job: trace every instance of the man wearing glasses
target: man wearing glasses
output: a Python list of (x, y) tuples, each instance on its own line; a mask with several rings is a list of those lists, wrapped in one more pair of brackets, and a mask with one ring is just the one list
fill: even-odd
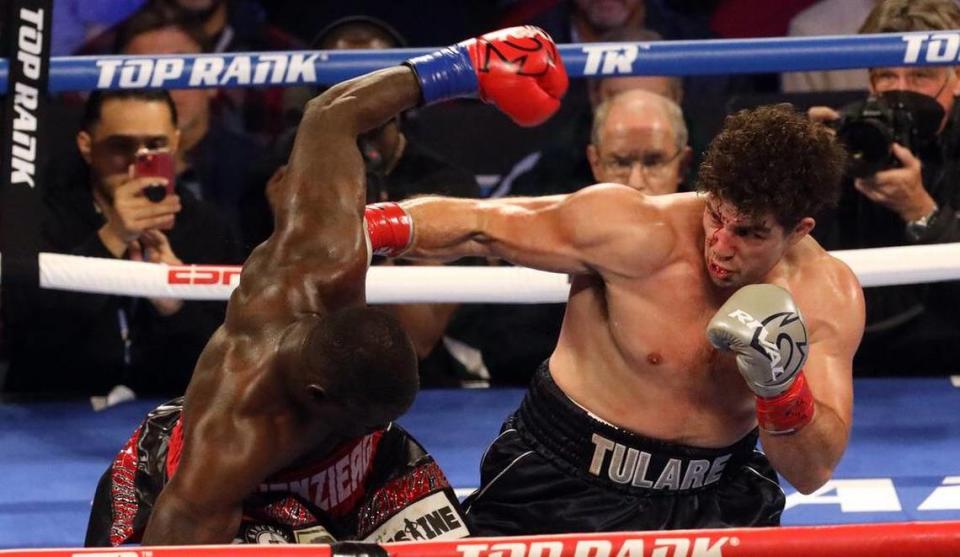
[(647, 91), (637, 89), (621, 93), (600, 104), (595, 111), (590, 145), (586, 149), (593, 175), (597, 182), (619, 183), (651, 195), (674, 193), (679, 189), (691, 156), (691, 150), (687, 145), (688, 134), (680, 107), (670, 99)]
[[(850, 178), (835, 215), (819, 219), (814, 235), (827, 249), (847, 249), (956, 242), (960, 240), (956, 211), (960, 208), (960, 137), (956, 98), (960, 93), (959, 66), (874, 67), (869, 70), (871, 94), (884, 98), (902, 92), (916, 93), (912, 114), (918, 119), (921, 110), (935, 120), (929, 128), (937, 130), (936, 136), (908, 147), (895, 142), (891, 149), (891, 161), (885, 169), (861, 178)], [(867, 326), (855, 367), (858, 373), (871, 375), (906, 374), (943, 374), (955, 368), (956, 343), (960, 341), (960, 330), (950, 314), (957, 309), (958, 287), (951, 282), (933, 285), (912, 285), (876, 288), (866, 290)], [(887, 0), (878, 3), (860, 28), (861, 33), (944, 31), (960, 28), (960, 8), (951, 0)], [(821, 121), (837, 120), (840, 112), (826, 107), (815, 107), (810, 110), (811, 118)]]

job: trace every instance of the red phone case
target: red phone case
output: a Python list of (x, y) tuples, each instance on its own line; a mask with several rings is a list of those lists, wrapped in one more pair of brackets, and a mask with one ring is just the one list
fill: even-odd
[(134, 166), (134, 177), (138, 178), (143, 177), (161, 177), (167, 180), (166, 188), (168, 194), (173, 194), (175, 189), (175, 179), (174, 162), (172, 154), (168, 151), (142, 151), (137, 154)]

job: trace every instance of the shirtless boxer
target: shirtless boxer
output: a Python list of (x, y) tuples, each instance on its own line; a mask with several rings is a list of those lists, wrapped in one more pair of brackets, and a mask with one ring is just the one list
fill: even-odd
[[(698, 176), (699, 192), (650, 197), (628, 187), (602, 183), (565, 196), (487, 200), (421, 198), (377, 209), (391, 213), (399, 236), (413, 241), (394, 244), (392, 254), (450, 260), (462, 256), (497, 256), (520, 265), (573, 275), (566, 314), (556, 350), (537, 374), (519, 410), (509, 418), (481, 464), (481, 487), (465, 503), (469, 525), (476, 535), (503, 535), (605, 530), (644, 530), (778, 524), (785, 500), (775, 470), (806, 494), (828, 481), (848, 442), (852, 405), (851, 361), (863, 331), (863, 294), (855, 275), (808, 236), (818, 210), (836, 200), (845, 156), (826, 129), (783, 107), (765, 107), (732, 115), (707, 152)], [(765, 456), (756, 447), (758, 425)]]
[[(200, 356), (181, 411), (176, 404), (156, 409), (120, 454), (98, 489), (107, 499), (107, 508), (95, 507), (88, 539), (102, 540), (107, 529), (110, 544), (137, 540), (148, 515), (142, 544), (229, 543), (247, 519), (270, 520), (249, 536), (270, 541), (280, 525), (312, 539), (327, 539), (314, 525), (351, 537), (376, 541), (406, 539), (404, 533), (430, 536), (442, 528), (461, 536), (467, 533), (453, 495), (440, 470), (428, 469), (410, 446), (389, 433), (397, 428), (388, 424), (411, 405), (417, 389), (416, 355), (401, 326), (385, 313), (365, 306), (365, 278), (371, 253), (395, 241), (373, 212), (364, 228), (364, 168), (356, 138), (419, 103), (476, 93), (524, 125), (540, 123), (556, 110), (568, 82), (551, 39), (535, 28), (514, 28), (493, 33), (408, 61), (406, 66), (387, 69), (337, 85), (308, 103), (288, 165), (267, 188), (275, 218), (275, 232), (247, 260), (223, 323)], [(413, 496), (440, 496), (421, 509), (438, 513), (432, 520), (395, 514), (399, 505), (415, 503)], [(401, 471), (376, 467), (385, 444)], [(162, 489), (154, 504), (152, 492)]]

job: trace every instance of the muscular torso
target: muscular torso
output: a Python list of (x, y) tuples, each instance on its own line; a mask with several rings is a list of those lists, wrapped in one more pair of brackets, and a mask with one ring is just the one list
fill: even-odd
[[(569, 397), (601, 419), (642, 435), (694, 446), (723, 447), (741, 438), (756, 426), (753, 396), (738, 373), (733, 355), (717, 351), (708, 343), (705, 332), (709, 320), (732, 292), (717, 291), (705, 270), (703, 250), (702, 201), (692, 196), (682, 201), (686, 205), (671, 212), (675, 243), (661, 266), (653, 273), (601, 273), (575, 276), (559, 341), (550, 361), (551, 374), (561, 388)], [(806, 240), (794, 247), (768, 279), (792, 291), (804, 315), (812, 314), (804, 308), (808, 297), (796, 271), (798, 260), (816, 257), (822, 250)]]
[[(315, 319), (333, 309), (363, 302), (363, 276), (366, 267), (362, 259), (356, 257), (351, 265), (337, 266), (335, 271), (315, 260), (301, 272), (278, 273), (274, 266), (275, 251), (270, 240), (254, 252), (244, 266), (242, 285), (232, 296), (225, 322), (212, 337), (198, 361), (184, 404), (185, 435), (188, 440), (198, 428), (237, 430), (223, 440), (237, 445), (233, 450), (246, 451), (251, 460), (250, 475), (273, 472), (300, 459), (324, 452), (343, 439), (330, 433), (330, 425), (311, 415), (302, 398), (305, 394), (306, 380), (289, 368), (299, 364), (294, 349)], [(304, 307), (302, 299), (313, 299), (308, 311), (295, 309)]]

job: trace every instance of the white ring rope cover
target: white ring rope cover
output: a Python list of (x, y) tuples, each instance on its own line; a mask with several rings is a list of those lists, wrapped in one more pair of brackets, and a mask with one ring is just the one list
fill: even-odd
[[(570, 284), (566, 275), (516, 267), (451, 266), (375, 266), (370, 269), (367, 278), (367, 299), (371, 303), (545, 303), (566, 301)], [(188, 265), (176, 266), (48, 253), (40, 253), (40, 287), (83, 292), (144, 297), (168, 297), (197, 300), (226, 300), (239, 281), (241, 267), (230, 265)], [(830, 253), (848, 264), (856, 274), (864, 287), (935, 282), (960, 279), (960, 244), (931, 245), (836, 251)]]

